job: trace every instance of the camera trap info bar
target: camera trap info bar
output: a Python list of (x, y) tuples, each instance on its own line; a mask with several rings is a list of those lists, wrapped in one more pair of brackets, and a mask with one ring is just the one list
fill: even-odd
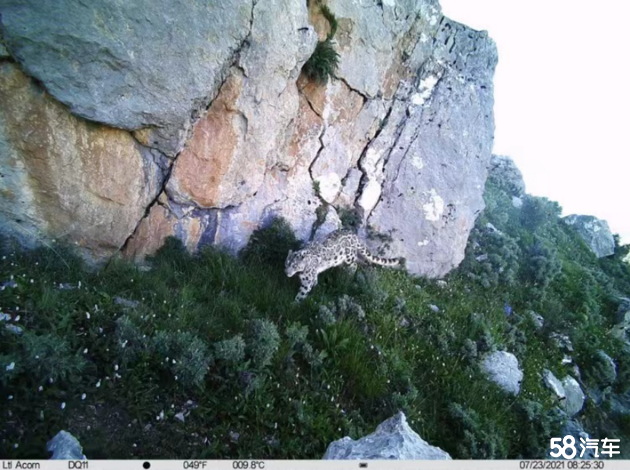
[(630, 460), (460, 460), (372, 460), (368, 461), (350, 460), (27, 460), (1, 460), (0, 470), (321, 470), (356, 470), (360, 469), (377, 470), (514, 470), (556, 469), (560, 470), (593, 469), (626, 470), (630, 468)]

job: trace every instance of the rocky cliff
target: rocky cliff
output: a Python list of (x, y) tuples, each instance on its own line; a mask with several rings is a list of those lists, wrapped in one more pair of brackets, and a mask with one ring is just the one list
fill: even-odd
[(390, 254), (405, 257), (411, 273), (440, 277), (462, 261), (468, 235), (483, 205), (482, 194), (494, 138), (492, 75), (497, 61), (496, 48), (485, 32), (478, 32), (443, 17), (437, 1), (326, 1), (339, 24), (333, 45), (340, 56), (335, 78), (321, 85), (303, 75), (302, 68), (329, 27), (317, 1), (229, 0), (219, 3), (188, 0), (174, 4), (163, 0), (140, 0), (135, 2), (0, 0), (2, 47), (0, 51), (0, 226), (27, 245), (60, 238), (80, 246), (88, 259), (103, 260), (120, 251), (136, 260), (156, 250), (170, 234), (182, 239), (191, 250), (207, 242), (235, 251), (243, 247), (252, 231), (278, 215), (286, 218), (303, 241), (339, 226), (341, 213), (352, 211), (368, 244), (379, 245), (386, 235)]

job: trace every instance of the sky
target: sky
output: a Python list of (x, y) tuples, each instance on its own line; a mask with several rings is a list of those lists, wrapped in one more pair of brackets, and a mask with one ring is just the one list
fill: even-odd
[(630, 243), (630, 48), (627, 22), (630, 15), (630, 2), (619, 0), (600, 0), (596, 2), (557, 0), (440, 0), (443, 12), (447, 17), (478, 30), (486, 30), (497, 45), (499, 61), (495, 74), (495, 131), (494, 154), (511, 156), (523, 174), (528, 193), (558, 201), (563, 208), (563, 216), (574, 213), (592, 215), (607, 221), (613, 233), (621, 234), (623, 243)]

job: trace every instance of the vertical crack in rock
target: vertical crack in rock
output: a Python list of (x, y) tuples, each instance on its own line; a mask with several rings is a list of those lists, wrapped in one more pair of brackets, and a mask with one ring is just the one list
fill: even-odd
[(347, 88), (361, 96), (363, 99), (363, 104), (372, 99), (364, 93), (357, 89), (352, 87), (345, 78), (344, 78), (340, 76), (336, 76), (334, 77), (344, 83), (347, 87)]
[[(229, 77), (229, 71), (231, 67), (237, 67), (246, 76), (245, 70), (241, 67), (240, 62), (241, 55), (243, 51), (249, 44), (252, 32), (254, 20), (254, 10), (259, 0), (252, 0), (249, 29), (248, 33), (226, 62), (220, 74), (222, 78), (220, 83), (208, 97), (207, 103), (203, 108), (208, 111), (219, 94), (219, 92)], [(168, 184), (177, 159), (183, 150), (183, 147), (169, 162), (161, 187), (153, 200), (149, 203), (145, 209), (144, 214), (138, 221), (134, 229), (129, 235), (118, 251), (120, 253), (124, 252), (129, 243), (137, 233), (144, 219), (148, 217), (152, 208), (157, 204), (162, 205), (169, 210), (171, 209), (159, 201), (162, 194), (170, 200), (166, 190)], [(196, 108), (191, 110), (191, 123), (187, 132), (186, 143), (192, 136), (196, 124), (203, 115)], [(151, 148), (154, 152), (158, 150), (140, 142), (135, 132), (130, 133), (139, 144)], [(247, 127), (247, 118), (243, 115), (244, 122)]]

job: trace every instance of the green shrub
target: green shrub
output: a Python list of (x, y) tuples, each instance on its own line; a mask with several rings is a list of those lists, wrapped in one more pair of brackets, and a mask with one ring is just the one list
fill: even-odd
[(80, 352), (73, 352), (67, 340), (54, 334), (37, 334), (26, 331), (21, 338), (23, 350), (23, 362), (22, 369), (40, 383), (49, 380), (67, 380), (77, 378), (86, 367), (87, 362)]
[(524, 198), (521, 210), (521, 225), (530, 231), (534, 232), (551, 223), (557, 223), (562, 210), (558, 203), (543, 197), (537, 197), (528, 195)]
[(235, 366), (243, 362), (245, 358), (246, 345), (242, 335), (238, 334), (231, 338), (221, 341), (214, 344), (214, 355), (217, 360), (231, 366)]
[(162, 366), (170, 371), (176, 380), (186, 388), (195, 387), (203, 387), (204, 378), (213, 362), (212, 356), (204, 342), (190, 332), (170, 331), (157, 331), (152, 339), (153, 348)]
[(135, 362), (142, 353), (146, 352), (149, 345), (149, 340), (147, 337), (135, 323), (129, 315), (123, 315), (116, 320), (116, 344), (121, 358), (121, 362), (125, 365)]
[(448, 417), (456, 423), (456, 429), (459, 428), (459, 435), (453, 436), (457, 443), (457, 458), (464, 459), (504, 459), (507, 455), (507, 450), (506, 436), (502, 436), (496, 426), (493, 422), (485, 419), (477, 412), (473, 409), (467, 408), (457, 403), (451, 403), (448, 407)]
[(276, 325), (271, 321), (264, 319), (255, 319), (250, 322), (249, 327), (249, 333), (247, 339), (247, 350), (251, 357), (254, 366), (262, 369), (270, 364), (279, 347), (280, 341), (280, 337)]
[(341, 207), (336, 210), (340, 219), (343, 229), (355, 231), (358, 229), (361, 223), (361, 217), (358, 210), (355, 208), (351, 208)]
[(293, 323), (287, 327), (286, 332), (287, 340), (289, 344), (289, 352), (286, 359), (292, 362), (294, 354), (300, 353), (311, 367), (317, 368), (322, 366), (324, 360), (328, 355), (324, 352), (317, 352), (307, 340), (308, 332), (308, 326), (303, 326), (299, 323)]
[(284, 264), (289, 250), (298, 250), (301, 245), (287, 221), (283, 218), (279, 217), (273, 219), (268, 225), (253, 232), (246, 247), (241, 252), (242, 259), (249, 264), (266, 264), (278, 269), (284, 270)]
[(495, 229), (484, 227), (475, 227), (471, 233), (466, 251), (466, 257), (459, 270), (486, 288), (494, 288), (500, 285), (511, 286), (515, 282), (519, 267), (520, 248), (513, 238)]
[(545, 458), (551, 437), (558, 435), (562, 420), (561, 414), (557, 408), (555, 408), (547, 412), (542, 404), (534, 400), (526, 399), (517, 401), (516, 410), (520, 425), (517, 438), (521, 449), (521, 458)]
[(322, 14), (329, 22), (331, 29), (324, 41), (319, 41), (313, 53), (304, 65), (303, 70), (306, 76), (320, 84), (325, 84), (329, 78), (333, 78), (338, 65), (339, 55), (334, 49), (332, 40), (337, 30), (337, 20), (327, 6), (323, 5), (321, 9)]
[(525, 250), (524, 256), (524, 260), (521, 265), (522, 275), (523, 280), (532, 284), (541, 295), (554, 278), (561, 272), (561, 264), (556, 251), (550, 248), (544, 243), (540, 237), (535, 237), (534, 243)]
[(327, 40), (318, 42), (315, 50), (311, 56), (304, 65), (303, 70), (307, 77), (320, 84), (324, 84), (335, 75), (338, 66), (339, 54), (336, 52), (330, 39), (325, 39)]

